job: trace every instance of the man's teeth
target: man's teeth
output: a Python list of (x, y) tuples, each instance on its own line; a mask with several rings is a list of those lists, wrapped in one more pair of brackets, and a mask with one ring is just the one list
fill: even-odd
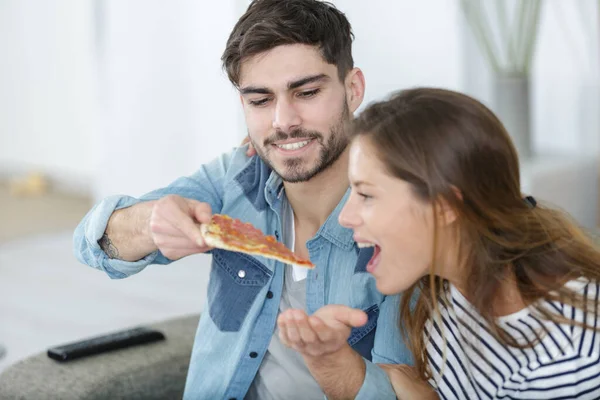
[(372, 243), (360, 242), (356, 244), (359, 246), (357, 247), (362, 248), (373, 247), (376, 245)]
[(294, 150), (299, 149), (309, 144), (310, 140), (306, 141), (299, 142), (286, 144), (278, 144), (277, 147), (278, 147), (285, 150)]

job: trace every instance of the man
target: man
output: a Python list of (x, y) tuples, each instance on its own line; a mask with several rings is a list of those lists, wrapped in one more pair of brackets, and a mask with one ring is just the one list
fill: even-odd
[[(309, 257), (317, 268), (309, 271), (258, 257), (214, 249), (206, 311), (202, 314), (192, 355), (184, 397), (190, 399), (314, 399), (326, 396), (333, 398), (396, 398), (385, 373), (371, 362), (406, 363), (410, 358), (397, 330), (398, 297), (382, 297), (365, 268), (373, 250), (357, 248), (350, 231), (337, 224), (338, 215), (348, 195), (346, 125), (363, 100), (365, 82), (361, 70), (353, 67), (351, 27), (345, 16), (332, 5), (315, 0), (255, 0), (237, 23), (229, 38), (222, 59), (227, 75), (239, 91), (250, 140), (258, 156), (248, 157), (246, 148), (239, 148), (202, 167), (196, 173), (137, 199), (124, 196), (110, 197), (97, 204), (76, 229), (74, 241), (75, 254), (83, 262), (119, 279), (137, 273), (151, 263), (165, 264), (191, 254), (208, 251), (197, 225), (210, 222), (211, 213), (221, 213), (247, 221), (266, 233), (274, 235), (301, 256)], [(278, 313), (296, 307), (318, 317), (318, 310), (331, 303), (365, 310), (364, 320), (338, 305), (323, 308), (348, 326), (347, 348), (365, 358), (364, 369), (341, 380), (330, 381), (324, 369), (310, 371), (302, 356), (282, 343), (275, 329)]]

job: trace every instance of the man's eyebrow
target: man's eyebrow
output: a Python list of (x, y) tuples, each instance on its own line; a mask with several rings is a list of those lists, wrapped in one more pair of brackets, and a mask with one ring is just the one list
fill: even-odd
[(240, 89), (240, 94), (244, 95), (249, 94), (273, 94), (273, 92), (265, 87), (261, 87), (249, 86)]
[[(302, 78), (288, 83), (288, 90), (296, 89), (305, 85), (311, 83), (322, 81), (326, 81), (331, 80), (329, 76), (325, 74), (316, 74), (318, 75), (313, 75)], [(255, 86), (249, 86), (241, 88), (239, 91), (241, 95), (253, 94), (262, 94), (269, 95), (273, 94), (273, 91), (265, 87)]]
[(305, 77), (292, 82), (288, 83), (288, 89), (295, 89), (305, 85), (311, 83), (330, 80), (329, 76), (325, 74), (317, 74), (319, 75), (314, 75)]

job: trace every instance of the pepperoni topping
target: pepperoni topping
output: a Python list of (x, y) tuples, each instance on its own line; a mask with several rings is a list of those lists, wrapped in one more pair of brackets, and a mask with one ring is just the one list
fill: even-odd
[(262, 232), (249, 223), (245, 223), (238, 219), (234, 219), (226, 215), (214, 214), (211, 220), (211, 226), (216, 229), (209, 228), (210, 233), (217, 235), (223, 243), (234, 248), (238, 249), (243, 252), (252, 251), (262, 255), (273, 255), (288, 260), (293, 263), (308, 266), (314, 266), (311, 262), (297, 256), (282, 243), (277, 241), (275, 237), (271, 235), (267, 236)]

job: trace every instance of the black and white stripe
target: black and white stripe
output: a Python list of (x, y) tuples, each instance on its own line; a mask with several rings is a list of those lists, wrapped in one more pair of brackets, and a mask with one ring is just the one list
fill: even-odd
[[(427, 323), (425, 335), (430, 335), (427, 351), (428, 359), (433, 376), (431, 382), (442, 399), (588, 399), (600, 399), (600, 334), (592, 329), (580, 327), (573, 324), (555, 323), (538, 317), (528, 309), (500, 318), (499, 325), (520, 344), (536, 343), (528, 348), (505, 347), (494, 338), (488, 326), (472, 306), (455, 287), (449, 286), (449, 305), (440, 304), (441, 320), (432, 320)], [(550, 311), (576, 322), (584, 322), (593, 327), (599, 326), (598, 303), (600, 292), (600, 285), (579, 280), (567, 283), (572, 288), (595, 302), (596, 308), (576, 309), (568, 305), (555, 302), (546, 302), (542, 305)]]

